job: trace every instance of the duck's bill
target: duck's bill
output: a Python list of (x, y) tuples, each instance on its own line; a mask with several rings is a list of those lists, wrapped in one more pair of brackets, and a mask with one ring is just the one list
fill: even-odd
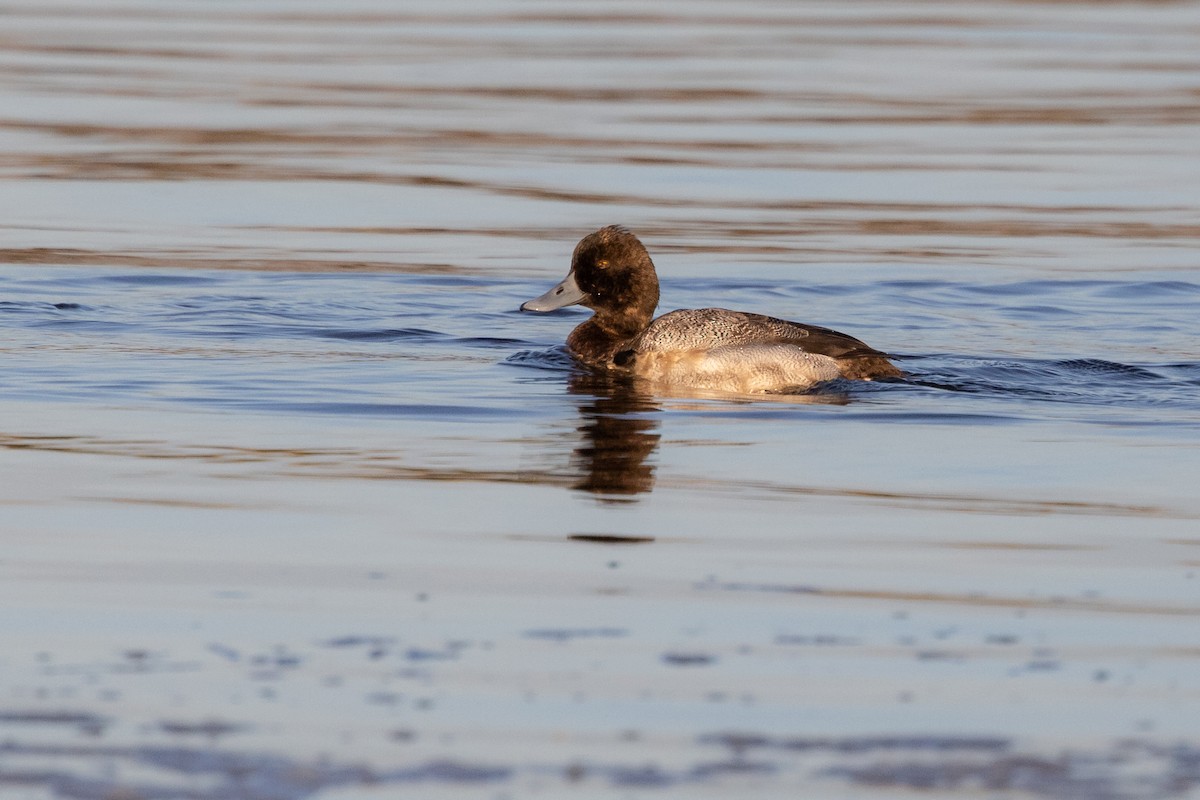
[(581, 290), (576, 281), (573, 270), (563, 281), (546, 293), (535, 299), (528, 301), (521, 305), (520, 310), (524, 311), (547, 312), (582, 302), (587, 299), (587, 294)]

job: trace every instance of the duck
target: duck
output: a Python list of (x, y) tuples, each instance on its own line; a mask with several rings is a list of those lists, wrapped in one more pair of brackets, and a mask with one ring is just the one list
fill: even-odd
[(568, 276), (546, 293), (519, 306), (521, 311), (548, 312), (576, 304), (592, 309), (594, 314), (570, 333), (565, 344), (573, 359), (587, 369), (620, 371), (658, 384), (700, 390), (746, 394), (800, 392), (830, 381), (900, 379), (903, 374), (884, 353), (847, 334), (819, 326), (788, 321), (760, 314), (716, 308), (674, 310), (654, 318), (660, 296), (658, 275), (647, 249), (633, 232), (620, 225), (608, 225), (585, 236), (574, 249)]

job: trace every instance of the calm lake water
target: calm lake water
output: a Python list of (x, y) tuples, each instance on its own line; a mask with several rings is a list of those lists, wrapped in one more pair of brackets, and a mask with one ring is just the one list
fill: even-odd
[[(22, 800), (359, 800), (363, 798), (1200, 798), (1200, 3), (599, 2), (231, 3), (131, 0), (96, 6), (53, 0), (0, 4), (0, 797)], [(515, 309), (562, 278), (577, 239), (608, 223), (626, 223), (648, 244), (663, 280), (663, 309), (722, 305), (837, 328), (895, 355), (907, 382), (832, 386), (816, 394), (759, 398), (657, 394), (574, 371), (560, 345), (585, 310), (530, 316)]]

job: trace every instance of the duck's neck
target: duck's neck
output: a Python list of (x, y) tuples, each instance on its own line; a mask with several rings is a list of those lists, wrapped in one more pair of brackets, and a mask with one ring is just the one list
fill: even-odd
[(591, 366), (609, 367), (617, 353), (627, 349), (634, 339), (645, 330), (653, 317), (653, 309), (648, 310), (627, 310), (623, 312), (597, 311), (591, 318), (574, 329), (567, 339), (567, 345), (576, 358)]

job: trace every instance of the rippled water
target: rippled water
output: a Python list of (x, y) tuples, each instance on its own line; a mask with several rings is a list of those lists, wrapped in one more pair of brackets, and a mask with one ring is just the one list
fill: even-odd
[[(1200, 796), (1200, 578), (1200, 315), (1200, 5), (1051, 3), (608, 3), (386, 4), (119, 2), (104, 12), (58, 0), (0, 8), (0, 796), (19, 798), (104, 798), (629, 797), (1002, 797), (1171, 798)], [(906, 381), (832, 385), (812, 394), (753, 398), (659, 393), (574, 370), (561, 342), (586, 311), (528, 316), (515, 309), (562, 277), (577, 239), (618, 221), (643, 237), (663, 277), (663, 309), (722, 305), (837, 328), (895, 355)]]

